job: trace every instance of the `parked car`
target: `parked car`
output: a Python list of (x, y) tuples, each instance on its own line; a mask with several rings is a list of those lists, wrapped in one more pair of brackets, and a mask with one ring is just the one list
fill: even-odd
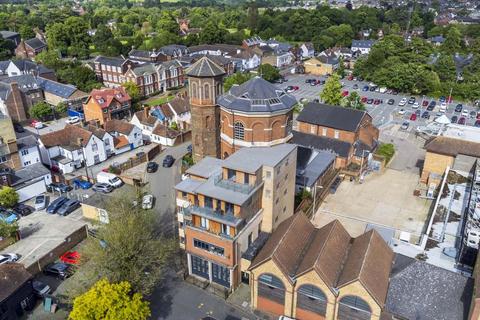
[(156, 172), (158, 168), (158, 164), (155, 162), (152, 161), (147, 163), (147, 172), (150, 173)]
[(364, 96), (361, 98), (361, 102), (363, 103), (367, 103), (365, 102), (369, 99), (368, 98)]
[(76, 209), (80, 207), (80, 203), (78, 200), (70, 199), (62, 205), (57, 211), (57, 214), (64, 216), (68, 215)]
[(435, 107), (435, 105), (430, 104), (427, 108), (426, 110), (431, 111), (433, 111)]
[(407, 130), (409, 127), (409, 123), (410, 122), (407, 121), (403, 122), (401, 126), (401, 130)]
[(67, 264), (78, 264), (80, 259), (80, 253), (76, 251), (68, 251), (59, 257), (60, 261), (61, 261)]
[(376, 86), (370, 86), (369, 90), (370, 92), (374, 92), (377, 88)]
[(191, 144), (187, 146), (187, 151), (188, 153), (192, 153), (193, 149), (192, 145)]
[(407, 103), (407, 99), (406, 98), (402, 98), (399, 103), (399, 106), (405, 106)]
[(355, 84), (351, 87), (355, 90), (358, 90), (359, 87), (358, 84)]
[(406, 110), (402, 108), (402, 110), (401, 108), (398, 112), (398, 114), (403, 115), (406, 113)]
[(458, 124), (465, 125), (466, 123), (466, 118), (465, 117), (461, 117), (458, 122)]
[(14, 130), (18, 133), (22, 133), (26, 131), (25, 130), (22, 125), (21, 125), (18, 123), (14, 123), (13, 126), (14, 126)]
[(0, 254), (0, 265), (8, 263), (12, 263), (18, 261), (19, 257), (17, 254), (13, 253), (3, 253), (5, 254)]
[(475, 111), (470, 111), (469, 115), (471, 116), (469, 117), (473, 119), (477, 117), (477, 112)]
[(70, 116), (70, 118), (69, 116), (65, 122), (68, 124), (74, 124), (80, 122), (80, 117), (76, 116)]
[(121, 186), (123, 185), (123, 181), (118, 177), (114, 174), (106, 172), (101, 172), (97, 174), (97, 182), (100, 183), (105, 183), (111, 185), (111, 186), (116, 188)]
[(347, 90), (345, 90), (342, 92), (342, 96), (345, 97), (349, 95), (349, 91)]
[(418, 116), (416, 117), (420, 117), (421, 113), (421, 111), (422, 110), (418, 109), (414, 111), (416, 112), (414, 113)]
[(57, 262), (59, 263), (53, 263), (47, 266), (43, 271), (45, 274), (50, 275), (63, 280), (67, 278), (73, 274), (73, 273), (69, 265), (61, 262)]
[(362, 88), (362, 91), (369, 91), (369, 87), (370, 86), (366, 85)]
[(47, 200), (45, 195), (40, 195), (36, 197), (35, 198), (35, 210), (40, 210), (45, 209)]
[(153, 207), (153, 203), (154, 199), (153, 195), (149, 194), (145, 195), (144, 195), (142, 199), (142, 209), (152, 209)]
[(440, 96), (439, 99), (440, 102), (446, 102), (446, 97), (444, 96)]
[(423, 112), (421, 117), (425, 119), (430, 119), (430, 113), (427, 111), (425, 111)]
[(419, 108), (419, 103), (418, 102), (414, 102), (412, 106), (413, 109), (415, 109)]
[(411, 113), (410, 120), (412, 121), (416, 121), (417, 117), (417, 116), (414, 112), (412, 115)]
[(392, 90), (392, 95), (398, 95), (399, 92), (396, 90)]
[(367, 104), (372, 104), (374, 101), (374, 99), (370, 98), (367, 100)]
[(375, 99), (374, 101), (374, 105), (378, 105), (383, 103), (383, 100), (381, 99)]
[(61, 192), (59, 193), (64, 193), (68, 192), (72, 190), (72, 187), (67, 185), (63, 183), (52, 183), (51, 182), (50, 187), (53, 191)]
[(425, 107), (427, 107), (429, 103), (428, 100), (423, 100), (422, 102), (422, 106)]
[(455, 116), (452, 116), (450, 120), (452, 124), (453, 123), (457, 123), (458, 119), (458, 117), (454, 115)]
[(416, 98), (414, 97), (410, 97), (408, 100), (408, 104), (414, 104), (416, 100)]
[(93, 185), (92, 190), (97, 192), (108, 193), (112, 192), (114, 189), (111, 185), (104, 183), (95, 183), (97, 184)]
[(51, 293), (51, 289), (50, 286), (42, 282), (37, 280), (33, 280), (32, 285), (34, 293), (37, 297), (42, 298), (47, 295)]
[(26, 216), (33, 212), (32, 208), (26, 205), (21, 203), (17, 203), (13, 208), (12, 210), (18, 215), (21, 216)]
[(389, 99), (387, 102), (388, 105), (394, 105), (395, 104), (395, 100), (393, 99)]
[(464, 117), (468, 117), (469, 115), (469, 111), (465, 109), (462, 111), (462, 116)]
[(36, 120), (32, 120), (30, 124), (33, 128), (37, 129), (41, 129), (45, 126), (44, 125), (41, 121)]
[(175, 161), (175, 160), (172, 155), (168, 155), (164, 158), (162, 166), (165, 167), (171, 167)]
[(330, 193), (334, 194), (338, 188), (341, 182), (342, 181), (340, 177), (337, 177), (331, 185), (330, 188)]
[(75, 179), (74, 178), (73, 183), (77, 188), (85, 189), (84, 190), (88, 189), (92, 187), (92, 183), (91, 183), (88, 181), (83, 180), (79, 179)]
[(463, 108), (463, 105), (461, 104), (457, 104), (454, 111), (458, 113), (462, 112)]
[(145, 152), (143, 151), (138, 152), (136, 153), (136, 157), (139, 158), (143, 157), (145, 154)]
[(46, 212), (52, 214), (56, 213), (59, 208), (67, 201), (70, 200), (66, 197), (62, 196), (49, 203), (51, 204), (47, 207)]
[(309, 78), (305, 80), (305, 83), (309, 84), (310, 83), (313, 81), (315, 81), (315, 79)]
[(315, 79), (311, 79), (313, 80), (309, 83), (311, 86), (315, 86), (319, 84), (321, 83), (317, 80)]
[(475, 127), (480, 127), (480, 120), (476, 120), (474, 124)]

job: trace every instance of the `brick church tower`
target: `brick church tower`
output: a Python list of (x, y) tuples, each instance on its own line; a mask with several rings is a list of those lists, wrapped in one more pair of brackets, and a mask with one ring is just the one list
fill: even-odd
[(192, 141), (193, 151), (193, 158), (196, 163), (206, 156), (220, 158), (220, 128), (219, 109), (216, 105), (217, 101), (217, 97), (223, 93), (223, 78), (225, 74), (225, 70), (210, 59), (204, 56), (191, 66), (186, 72), (189, 84), (189, 92), (191, 111)]

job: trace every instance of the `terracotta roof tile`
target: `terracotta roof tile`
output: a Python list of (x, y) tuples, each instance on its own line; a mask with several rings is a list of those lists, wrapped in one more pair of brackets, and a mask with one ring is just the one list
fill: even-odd
[(430, 152), (453, 156), (460, 154), (469, 156), (480, 157), (480, 143), (473, 142), (460, 139), (453, 138), (441, 136), (437, 136), (427, 141), (425, 145), (425, 149)]
[(66, 125), (63, 129), (42, 135), (41, 134), (40, 139), (44, 146), (48, 148), (56, 146), (61, 146), (68, 149), (77, 149), (86, 146), (92, 134), (93, 133), (76, 125)]
[(156, 125), (152, 132), (154, 134), (163, 137), (171, 138), (171, 139), (175, 138), (181, 134), (179, 131), (171, 129), (164, 125), (159, 123), (159, 124)]
[(125, 121), (113, 119), (114, 120), (110, 120), (106, 121), (104, 125), (105, 131), (109, 132), (116, 132), (127, 135), (133, 130), (134, 127), (135, 126)]
[(154, 126), (157, 120), (157, 118), (153, 116), (149, 115), (147, 117), (144, 110), (140, 110), (135, 113), (135, 115), (141, 124), (147, 125), (150, 126)]
[(167, 104), (163, 104), (157, 107), (158, 108), (159, 108), (164, 116), (167, 118), (172, 118), (174, 115), (170, 108)]
[(114, 147), (117, 149), (121, 148), (128, 145), (129, 143), (128, 139), (124, 136), (120, 136), (118, 137), (114, 137)]
[(111, 104), (114, 99), (120, 103), (129, 102), (131, 98), (123, 87), (118, 87), (116, 88), (93, 89), (90, 94), (89, 99), (93, 99), (97, 105), (99, 105), (102, 109), (107, 107)]

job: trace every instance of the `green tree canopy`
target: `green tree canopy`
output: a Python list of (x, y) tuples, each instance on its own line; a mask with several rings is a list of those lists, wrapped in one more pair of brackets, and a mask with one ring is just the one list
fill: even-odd
[(199, 37), (200, 43), (210, 44), (223, 43), (225, 40), (226, 35), (228, 31), (222, 27), (212, 21), (209, 21), (205, 27), (201, 32)]
[(151, 314), (148, 302), (143, 300), (142, 295), (138, 293), (132, 293), (132, 287), (126, 280), (118, 283), (111, 283), (105, 279), (101, 279), (92, 288), (85, 293), (75, 298), (72, 311), (69, 315), (69, 320), (94, 320), (98, 319), (113, 320), (121, 319), (140, 320), (146, 320)]
[(44, 102), (38, 102), (38, 103), (32, 106), (29, 110), (29, 112), (30, 116), (34, 118), (43, 120), (44, 119), (48, 116), (52, 114), (52, 109), (49, 104), (48, 104)]
[(0, 189), (0, 205), (4, 207), (10, 208), (17, 204), (19, 199), (19, 195), (18, 194), (14, 188), (7, 186), (5, 186)]
[(122, 84), (122, 87), (124, 87), (126, 91), (129, 95), (132, 100), (133, 101), (135, 102), (139, 100), (140, 98), (140, 91), (138, 87), (134, 82), (130, 81), (129, 81)]
[(237, 72), (232, 75), (227, 77), (224, 82), (224, 90), (225, 92), (229, 90), (235, 84), (239, 85), (247, 81), (252, 78), (252, 74), (248, 73), (245, 73)]
[(264, 79), (270, 82), (273, 82), (277, 80), (281, 77), (278, 69), (273, 66), (269, 64), (261, 64), (258, 70), (259, 75)]
[(342, 91), (342, 86), (338, 74), (332, 74), (326, 82), (323, 90), (320, 95), (321, 100), (325, 103), (331, 105), (340, 105), (343, 99), (341, 89)]

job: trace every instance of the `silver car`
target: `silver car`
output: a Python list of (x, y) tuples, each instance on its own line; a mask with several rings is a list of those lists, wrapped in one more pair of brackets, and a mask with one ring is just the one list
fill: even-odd
[(35, 210), (41, 210), (45, 209), (46, 205), (46, 196), (44, 195), (40, 195), (36, 197), (35, 198)]
[(142, 204), (142, 209), (148, 210), (146, 209), (152, 209), (153, 207), (153, 203), (154, 199), (153, 195), (149, 194), (148, 194), (144, 196), (143, 195)]
[(104, 183), (96, 183), (92, 188), (92, 190), (96, 192), (109, 193), (113, 191), (113, 187), (111, 185)]
[(17, 254), (13, 253), (6, 253), (4, 254), (0, 254), (0, 265), (8, 263), (12, 263), (17, 261), (19, 258), (19, 256)]

